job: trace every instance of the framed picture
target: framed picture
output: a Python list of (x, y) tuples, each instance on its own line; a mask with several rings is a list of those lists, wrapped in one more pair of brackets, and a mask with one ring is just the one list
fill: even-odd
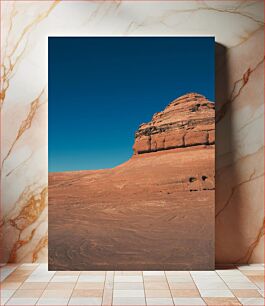
[(55, 270), (214, 270), (215, 151), (214, 54), (215, 41), (213, 37), (48, 37), (48, 60), (49, 182), (49, 269)]

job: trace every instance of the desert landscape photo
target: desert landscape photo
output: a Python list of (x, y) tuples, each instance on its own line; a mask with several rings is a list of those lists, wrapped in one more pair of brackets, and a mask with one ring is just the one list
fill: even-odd
[[(112, 167), (89, 169), (80, 169), (57, 171), (49, 171), (49, 270), (209, 270), (214, 269), (214, 212), (215, 190), (215, 104), (200, 92), (190, 91), (180, 95), (175, 95), (174, 99), (161, 102), (164, 107), (150, 113), (148, 105), (146, 108), (148, 121), (139, 123), (128, 143), (132, 143), (129, 150), (132, 152), (128, 159)], [(121, 133), (119, 127), (115, 128), (115, 118), (108, 115), (106, 120), (109, 125), (103, 130), (106, 150), (102, 160), (109, 158), (108, 138), (112, 137), (111, 133)], [(92, 138), (100, 139), (100, 124), (104, 124), (102, 118), (97, 118), (98, 125), (86, 131), (87, 137), (81, 141), (95, 146)], [(74, 129), (76, 121), (68, 122), (69, 130)], [(136, 118), (141, 118), (141, 111), (135, 113)], [(72, 153), (69, 163), (76, 158)], [(95, 120), (88, 116), (85, 122)], [(112, 141), (123, 142), (115, 137)], [(71, 141), (70, 134), (65, 137)], [(128, 113), (128, 120), (133, 114)], [(101, 150), (98, 154), (100, 159)]]

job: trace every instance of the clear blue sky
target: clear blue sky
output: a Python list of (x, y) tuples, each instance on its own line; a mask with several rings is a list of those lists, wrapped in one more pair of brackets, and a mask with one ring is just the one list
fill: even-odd
[(172, 100), (183, 94), (190, 92), (195, 92), (205, 95), (209, 100), (214, 101), (214, 37), (183, 38), (175, 37), (132, 37), (128, 38), (122, 37), (109, 38), (103, 37), (49, 37), (48, 86), (49, 131), (48, 135), (49, 153), (49, 171), (59, 171), (108, 168), (113, 167), (129, 159), (133, 152), (134, 133), (141, 123), (150, 121), (153, 114), (164, 109)]

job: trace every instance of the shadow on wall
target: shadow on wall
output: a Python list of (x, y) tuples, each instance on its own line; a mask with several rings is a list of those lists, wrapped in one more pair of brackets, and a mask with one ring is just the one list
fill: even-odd
[[(240, 219), (236, 217), (239, 213), (240, 204), (233, 208), (237, 211), (236, 212), (233, 225), (225, 221), (222, 214), (228, 205), (232, 204), (231, 201), (232, 195), (227, 196), (239, 182), (239, 178), (237, 175), (236, 169), (233, 165), (235, 158), (234, 154), (236, 143), (233, 139), (232, 113), (229, 109), (231, 104), (231, 94), (229, 86), (229, 77), (227, 53), (227, 48), (220, 44), (216, 43), (215, 48), (215, 91), (216, 113), (216, 167), (216, 188), (215, 211), (215, 263), (235, 263), (231, 257), (228, 262), (224, 250), (230, 248), (230, 244), (233, 243), (231, 237), (227, 237), (227, 232), (237, 236), (237, 246), (240, 250), (244, 243), (240, 238)], [(222, 171), (229, 166), (229, 179), (224, 183), (224, 176), (221, 175)]]

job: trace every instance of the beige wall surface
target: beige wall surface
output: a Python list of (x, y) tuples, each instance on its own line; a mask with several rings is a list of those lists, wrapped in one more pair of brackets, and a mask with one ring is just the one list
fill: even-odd
[(216, 132), (217, 136), (216, 151), (216, 263), (264, 262), (264, 228), (263, 193), (264, 171), (263, 159), (264, 141), (263, 127), (264, 121), (263, 89), (264, 77), (264, 16), (263, 1), (240, 1), (1, 1), (1, 179), (1, 262), (47, 262), (47, 234), (48, 222), (47, 199), (47, 43), (47, 36), (190, 36), (216, 36)]

